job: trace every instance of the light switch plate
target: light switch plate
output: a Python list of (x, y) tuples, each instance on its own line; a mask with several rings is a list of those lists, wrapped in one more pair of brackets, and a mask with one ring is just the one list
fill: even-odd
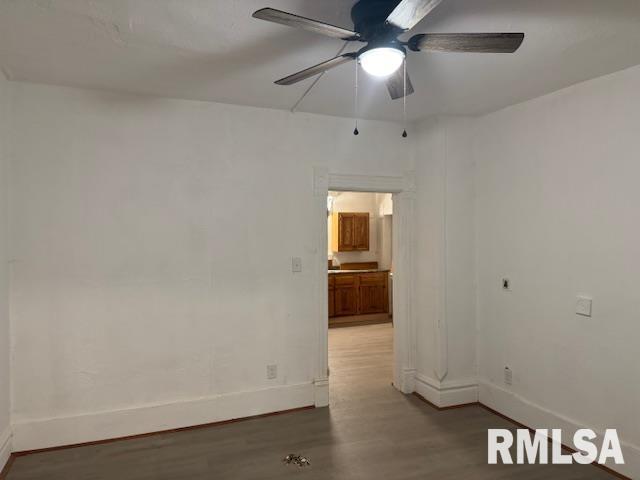
[(578, 296), (576, 306), (576, 314), (583, 316), (590, 317), (592, 316), (592, 299), (587, 297), (582, 296)]
[(302, 272), (302, 259), (299, 257), (293, 257), (292, 260), (292, 272), (297, 273)]

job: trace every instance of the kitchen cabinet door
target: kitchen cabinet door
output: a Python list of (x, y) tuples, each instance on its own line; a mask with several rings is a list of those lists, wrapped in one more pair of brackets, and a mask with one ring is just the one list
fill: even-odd
[(335, 286), (334, 277), (330, 274), (328, 285), (328, 317), (335, 317)]
[(332, 251), (336, 252), (359, 251), (369, 251), (369, 213), (355, 213), (339, 212), (333, 214), (332, 223)]
[(334, 300), (334, 316), (356, 315), (358, 312), (358, 299), (357, 276), (353, 275), (335, 275)]
[(354, 214), (350, 214), (340, 213), (338, 216), (339, 220), (338, 225), (338, 251), (342, 252), (354, 250), (354, 237), (355, 219)]
[(369, 213), (358, 213), (353, 215), (353, 232), (352, 236), (353, 240), (353, 250), (362, 251), (369, 251)]
[(389, 304), (388, 299), (388, 273), (383, 273), (361, 274), (359, 281), (359, 314), (387, 313)]

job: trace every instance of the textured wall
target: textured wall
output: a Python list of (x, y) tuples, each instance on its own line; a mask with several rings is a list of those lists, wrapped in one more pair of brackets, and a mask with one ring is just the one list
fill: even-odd
[[(76, 428), (99, 437), (118, 434), (130, 424), (111, 428), (114, 418), (101, 418), (100, 425), (91, 430), (89, 417), (97, 412), (113, 412), (267, 389), (264, 395), (283, 390), (279, 404), (258, 398), (253, 404), (278, 409), (314, 402), (295, 390), (313, 381), (317, 341), (315, 290), (319, 220), (314, 217), (313, 166), (324, 166), (337, 173), (402, 174), (410, 167), (409, 144), (398, 133), (396, 126), (378, 122), (363, 122), (360, 137), (353, 137), (351, 120), (216, 104), (101, 94), (89, 91), (15, 84), (13, 100), (16, 108), (12, 189), (13, 219), (11, 224), (15, 264), (13, 281), (16, 354), (14, 368), (16, 441), (28, 448), (32, 439), (41, 443), (54, 442), (38, 427), (44, 425), (52, 435), (67, 435)], [(303, 273), (291, 274), (291, 260), (295, 255), (303, 259)], [(278, 379), (266, 380), (266, 364), (279, 365)], [(140, 422), (134, 428), (159, 429), (157, 424)], [(232, 412), (240, 416), (254, 411), (249, 407)], [(62, 418), (85, 423), (71, 428)]]
[[(640, 406), (640, 364), (637, 360), (637, 340), (640, 335), (638, 273), (640, 266), (639, 180), (640, 174), (638, 127), (640, 123), (640, 66), (586, 83), (486, 116), (479, 121), (475, 145), (477, 160), (478, 291), (479, 377), (484, 384), (480, 399), (521, 420), (561, 426), (566, 422), (598, 429), (615, 428), (627, 445), (627, 470), (635, 479), (640, 471), (640, 424), (637, 420)], [(578, 316), (575, 312), (577, 295), (593, 297), (593, 318)], [(515, 377), (512, 387), (503, 383), (503, 367), (510, 366)], [(502, 291), (500, 279), (506, 275), (512, 282), (512, 292)]]
[(8, 181), (8, 154), (10, 105), (9, 100), (9, 85), (0, 72), (0, 470), (4, 464), (9, 450), (8, 445), (10, 433), (10, 341), (9, 298), (9, 274), (8, 239), (8, 197), (7, 193)]

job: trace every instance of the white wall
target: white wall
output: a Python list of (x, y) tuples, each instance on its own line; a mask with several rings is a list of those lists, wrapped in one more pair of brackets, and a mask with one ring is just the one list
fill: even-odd
[(10, 330), (9, 307), (9, 258), (7, 249), (8, 239), (8, 191), (7, 170), (10, 108), (8, 83), (0, 72), (0, 472), (7, 461), (11, 449), (10, 440), (11, 435), (10, 422)]
[[(359, 137), (352, 136), (352, 120), (216, 104), (123, 96), (54, 87), (12, 84), (15, 110), (11, 237), (15, 262), (12, 289), (15, 348), (13, 396), (15, 447), (19, 450), (136, 433), (313, 404), (314, 352), (318, 345), (314, 291), (319, 223), (314, 214), (313, 166), (323, 166), (338, 174), (402, 175), (411, 168), (410, 144), (397, 134), (398, 126), (377, 122), (361, 122)], [(266, 364), (279, 364), (278, 380), (266, 380)], [(302, 256), (304, 272), (291, 274), (292, 256)]]
[(417, 188), (416, 211), (416, 244), (418, 251), (415, 273), (416, 296), (415, 311), (419, 342), (416, 391), (440, 406), (477, 401), (475, 334), (475, 286), (474, 167), (472, 144), (473, 121), (467, 118), (443, 117), (419, 124), (415, 167)]
[[(615, 468), (637, 479), (640, 474), (640, 368), (637, 343), (640, 336), (640, 209), (640, 88), (640, 67), (636, 67), (491, 114), (479, 120), (475, 146), (477, 157), (478, 294), (479, 372), (482, 386), (479, 400), (533, 427), (554, 426), (586, 426), (597, 429), (616, 428), (626, 445), (627, 466)], [(593, 318), (575, 315), (576, 295), (593, 296)], [(514, 386), (503, 385), (503, 368), (508, 365), (514, 372)], [(511, 278), (512, 292), (501, 291), (501, 277)]]
[[(640, 122), (640, 66), (477, 119), (441, 118), (422, 123), (409, 143), (397, 135), (397, 127), (379, 122), (362, 122), (360, 137), (353, 138), (351, 120), (204, 103), (153, 99), (22, 84), (0, 84), (0, 100), (9, 88), (12, 107), (10, 252), (1, 258), (13, 260), (12, 286), (14, 442), (18, 450), (130, 434), (313, 403), (314, 349), (317, 344), (313, 297), (319, 224), (313, 216), (312, 167), (323, 166), (338, 174), (400, 175), (415, 168), (415, 316), (418, 342), (416, 390), (441, 405), (478, 399), (477, 374), (481, 401), (531, 426), (618, 427), (629, 463), (622, 472), (638, 474), (640, 375), (636, 352), (640, 230), (637, 223), (638, 129)], [(576, 294), (594, 296), (594, 318), (574, 315)], [(8, 339), (0, 347), (0, 383), (8, 379)], [(280, 374), (276, 381), (265, 380), (265, 365), (277, 362)], [(501, 382), (505, 364), (516, 373), (512, 388)], [(291, 256), (303, 257), (304, 272), (291, 274)], [(0, 422), (8, 409), (7, 388), (0, 389)], [(0, 310), (0, 328), (8, 332), (7, 307)], [(502, 292), (499, 279), (509, 276), (514, 290)], [(6, 273), (0, 275), (0, 298), (7, 293)], [(278, 229), (272, 228), (274, 217), (283, 219)]]

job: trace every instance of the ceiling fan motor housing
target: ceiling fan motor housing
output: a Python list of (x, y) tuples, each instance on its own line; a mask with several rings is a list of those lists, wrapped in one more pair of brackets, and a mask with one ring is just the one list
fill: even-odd
[(383, 44), (388, 44), (395, 41), (400, 45), (395, 38), (403, 32), (403, 30), (388, 23), (386, 19), (398, 4), (398, 0), (359, 0), (353, 7), (351, 11), (351, 17), (354, 24), (354, 30), (361, 34), (363, 41), (379, 45)]

